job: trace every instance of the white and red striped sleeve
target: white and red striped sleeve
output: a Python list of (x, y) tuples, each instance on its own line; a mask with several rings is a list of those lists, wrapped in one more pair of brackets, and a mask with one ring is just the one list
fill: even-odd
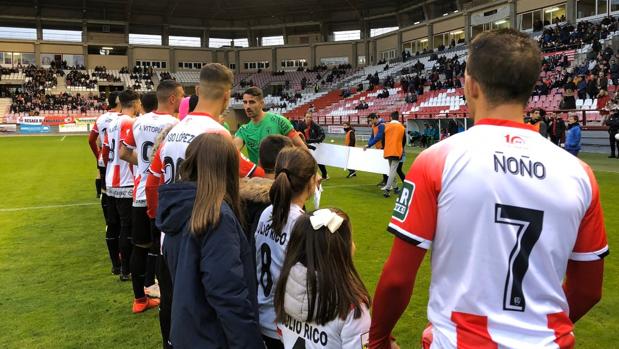
[(163, 141), (158, 148), (153, 156), (151, 163), (148, 169), (149, 172), (154, 176), (158, 178), (162, 177), (163, 169), (163, 163), (161, 159), (161, 149), (162, 149), (164, 145)]
[(134, 136), (133, 129), (134, 119), (127, 118), (122, 120), (121, 124), (120, 141), (127, 147), (131, 149), (136, 149), (136, 144)]
[(396, 202), (392, 217), (387, 230), (396, 236), (423, 249), (429, 249), (435, 234), (438, 211), (438, 197), (441, 191), (442, 176), (447, 150), (447, 146), (436, 146), (421, 153), (414, 162), (406, 176), (400, 195)]
[(599, 186), (591, 168), (587, 164), (582, 163), (589, 179), (591, 190), (591, 200), (588, 208), (580, 224), (577, 239), (572, 252), (570, 259), (576, 261), (593, 261), (601, 259), (608, 255), (609, 251), (602, 207), (600, 197)]

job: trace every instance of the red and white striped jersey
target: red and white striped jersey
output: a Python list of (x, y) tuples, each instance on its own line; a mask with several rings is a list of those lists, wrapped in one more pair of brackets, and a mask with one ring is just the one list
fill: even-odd
[(109, 151), (109, 156), (108, 165), (106, 169), (106, 185), (107, 195), (117, 198), (132, 198), (134, 182), (133, 174), (134, 170), (132, 164), (120, 159), (119, 153), (121, 142), (121, 135), (126, 134), (131, 130), (134, 120), (132, 117), (125, 115), (120, 115), (109, 123), (104, 139), (104, 146), (108, 147)]
[[(230, 133), (209, 114), (193, 112), (189, 114), (174, 127), (167, 135), (164, 142), (157, 150), (148, 171), (159, 178), (163, 174), (165, 183), (170, 183), (178, 180), (178, 170), (182, 162), (185, 158), (185, 153), (188, 146), (194, 138), (204, 133), (217, 133), (227, 137), (231, 137)], [(256, 165), (247, 160), (240, 153), (240, 177), (251, 176), (256, 169)]]
[[(104, 137), (110, 122), (116, 118), (117, 118), (119, 114), (115, 112), (106, 112), (97, 118), (93, 127), (92, 131), (98, 134), (99, 143), (100, 142), (102, 146), (104, 143)], [(98, 167), (106, 167), (102, 156), (102, 152), (99, 152), (98, 163)]]
[(562, 286), (569, 258), (580, 262), (597, 260), (609, 253), (598, 186), (592, 170), (578, 159), (545, 139), (528, 125), (507, 121), (484, 119), (466, 132), (448, 138), (420, 154), (407, 174), (401, 195), (397, 201), (388, 230), (400, 238), (426, 249), (432, 247), (431, 265), (432, 271), (428, 316), (433, 326), (433, 348), (573, 348), (574, 340), (567, 301)]
[(178, 119), (171, 115), (163, 113), (159, 113), (155, 111), (141, 116), (136, 119), (128, 133), (121, 134), (121, 142), (128, 148), (133, 149), (137, 154), (138, 164), (134, 174), (135, 178), (134, 184), (133, 203), (133, 207), (146, 207), (146, 197), (145, 188), (148, 171), (153, 150), (157, 137), (161, 131), (169, 125), (178, 124)]

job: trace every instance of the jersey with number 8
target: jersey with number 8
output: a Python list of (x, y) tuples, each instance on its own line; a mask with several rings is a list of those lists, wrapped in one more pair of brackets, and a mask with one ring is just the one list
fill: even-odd
[(169, 125), (175, 124), (179, 121), (171, 115), (155, 112), (151, 112), (137, 118), (129, 132), (120, 136), (123, 144), (137, 153), (138, 164), (135, 176), (134, 199), (133, 206), (138, 207), (146, 207), (146, 200), (145, 187), (148, 169), (150, 165), (150, 161), (154, 146), (158, 135), (163, 129)]
[(296, 221), (304, 212), (301, 207), (291, 204), (288, 216), (286, 223), (283, 228), (281, 234), (276, 234), (271, 227), (273, 206), (267, 207), (262, 213), (255, 233), (258, 291), (259, 319), (262, 334), (272, 338), (278, 339), (275, 310), (274, 307), (274, 296), (276, 285), (278, 281), (285, 257), (287, 246), (290, 240), (292, 229)]
[(561, 285), (569, 260), (591, 261), (603, 258), (608, 252), (607, 241), (597, 183), (591, 169), (575, 157), (557, 147), (527, 125), (512, 122), (485, 119), (470, 130), (447, 139), (425, 151), (417, 158), (408, 174), (388, 229), (398, 237), (425, 249), (432, 247), (432, 273), (428, 317), (433, 326), (433, 348), (571, 348), (574, 342), (567, 301)]

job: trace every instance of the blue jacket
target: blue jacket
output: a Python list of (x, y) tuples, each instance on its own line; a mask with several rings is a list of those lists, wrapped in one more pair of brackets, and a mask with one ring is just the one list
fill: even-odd
[(385, 127), (383, 119), (379, 119), (377, 125), (378, 130), (376, 136), (372, 133), (369, 139), (368, 144), (368, 148), (373, 146), (380, 141), (384, 141), (384, 133)]
[(244, 233), (232, 209), (225, 202), (221, 208), (220, 222), (215, 228), (211, 228), (202, 237), (196, 237), (189, 232), (191, 214), (196, 194), (195, 183), (187, 183), (166, 184), (159, 189), (159, 203), (156, 220), (157, 226), (166, 233), (163, 250), (173, 282), (172, 320), (170, 338), (175, 349), (192, 348), (222, 349), (227, 348), (264, 348), (258, 324), (258, 317), (256, 291), (256, 273), (252, 263), (254, 256)]
[(581, 148), (581, 128), (579, 124), (575, 124), (569, 127), (566, 133), (565, 148), (566, 150), (570, 150), (579, 151)]

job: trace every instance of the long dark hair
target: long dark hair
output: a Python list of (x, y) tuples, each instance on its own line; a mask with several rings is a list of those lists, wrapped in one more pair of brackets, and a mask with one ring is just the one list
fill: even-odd
[(279, 235), (287, 222), (291, 202), (294, 197), (304, 192), (307, 188), (308, 184), (317, 171), (317, 163), (311, 154), (306, 149), (296, 148), (286, 148), (281, 151), (277, 158), (275, 166), (275, 179), (271, 187), (269, 194), (270, 200), (273, 206), (272, 219), (272, 228), (275, 233)]
[(186, 151), (186, 158), (182, 163), (179, 170), (180, 177), (184, 181), (196, 181), (197, 190), (190, 223), (192, 233), (197, 236), (201, 236), (211, 228), (216, 227), (219, 222), (222, 205), (224, 201), (231, 207), (238, 219), (240, 219), (239, 178), (239, 155), (231, 140), (219, 134), (201, 134), (190, 143)]
[(362, 315), (362, 305), (370, 307), (371, 299), (354, 265), (352, 258), (353, 243), (352, 238), (352, 229), (349, 218), (344, 212), (338, 209), (330, 209), (345, 220), (338, 230), (333, 233), (325, 227), (314, 230), (310, 220), (311, 214), (305, 214), (298, 218), (293, 229), (278, 283), (276, 287), (274, 302), (277, 317), (277, 321), (283, 322), (287, 316), (284, 308), (286, 284), (292, 267), (298, 263), (303, 264), (307, 269), (307, 289), (309, 301), (308, 317), (305, 321), (323, 325), (337, 318), (345, 319), (353, 307), (355, 320)]

